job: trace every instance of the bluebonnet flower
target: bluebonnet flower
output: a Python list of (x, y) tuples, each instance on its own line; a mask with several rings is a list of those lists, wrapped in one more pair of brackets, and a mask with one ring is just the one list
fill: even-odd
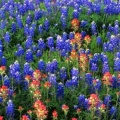
[(5, 29), (6, 25), (6, 24), (5, 20), (1, 20), (0, 23), (0, 29), (3, 30)]
[(91, 24), (91, 29), (93, 34), (97, 34), (97, 26), (95, 22), (93, 21)]
[(93, 79), (93, 84), (96, 92), (97, 89), (97, 91), (101, 89), (102, 84), (100, 80), (98, 79), (94, 80)]
[(101, 45), (102, 44), (102, 40), (100, 36), (98, 36), (96, 40), (97, 44), (97, 45)]
[(79, 13), (77, 9), (74, 9), (73, 12), (72, 16), (74, 17), (72, 18), (79, 18)]
[(18, 61), (15, 61), (14, 64), (10, 65), (10, 75), (13, 79), (15, 76), (16, 71), (17, 72), (20, 72), (21, 68), (20, 70), (20, 65)]
[(106, 37), (109, 38), (111, 37), (111, 33), (109, 32), (107, 32)]
[[(43, 39), (41, 37), (38, 41), (38, 45), (37, 48), (43, 51), (46, 47), (46, 46)], [(48, 44), (49, 42), (49, 46), (52, 46), (53, 48), (54, 41), (50, 40), (52, 41), (49, 40)]]
[(8, 87), (9, 89), (10, 85), (10, 78), (9, 80), (8, 76), (4, 76), (3, 80), (4, 78), (4, 85)]
[(98, 71), (98, 67), (97, 63), (93, 62), (90, 62), (90, 69), (93, 73), (94, 72)]
[(67, 26), (67, 21), (65, 16), (63, 15), (61, 15), (61, 19), (60, 17), (62, 27), (64, 30)]
[(58, 63), (56, 59), (53, 59), (52, 63), (51, 64), (51, 72), (54, 73), (55, 73), (56, 70), (57, 72), (58, 67)]
[(20, 84), (22, 79), (21, 72), (17, 71), (16, 73), (15, 71), (14, 78), (16, 83), (19, 84)]
[(114, 48), (113, 44), (109, 43), (107, 43), (108, 45), (108, 51), (110, 52), (114, 52)]
[(111, 35), (110, 39), (109, 44), (112, 44), (113, 45), (113, 49), (115, 49), (118, 45), (119, 47), (119, 37), (112, 35)]
[(31, 49), (29, 49), (26, 51), (26, 55), (25, 56), (26, 62), (32, 62), (33, 60), (33, 53)]
[(62, 99), (64, 96), (64, 85), (61, 83), (60, 82), (57, 86), (56, 95), (57, 99)]
[(5, 12), (4, 8), (1, 8), (0, 11), (0, 16), (3, 20), (5, 17)]
[(27, 37), (29, 34), (29, 28), (27, 23), (24, 27), (24, 33)]
[(60, 51), (64, 49), (64, 44), (65, 44), (61, 36), (58, 35), (57, 37), (56, 44), (56, 48), (59, 52)]
[(111, 24), (109, 24), (108, 29), (111, 33), (112, 32), (114, 31), (114, 26), (113, 28)]
[(14, 17), (14, 8), (11, 4), (8, 9), (9, 9), (9, 12), (10, 16)]
[(71, 52), (72, 48), (72, 45), (70, 44), (70, 40), (66, 40), (65, 43), (64, 50), (65, 48), (66, 52)]
[(16, 28), (17, 30), (16, 25), (16, 24), (17, 23), (13, 22), (12, 21), (11, 30), (13, 33), (16, 32)]
[(33, 41), (31, 36), (28, 36), (27, 40), (25, 41), (25, 45), (26, 49), (28, 49), (32, 47)]
[(79, 95), (78, 100), (78, 105), (79, 107), (83, 107), (85, 100), (85, 96), (83, 95)]
[(88, 73), (86, 73), (85, 76), (85, 80), (88, 85), (91, 85), (92, 83), (93, 77), (92, 79), (92, 74)]
[(101, 9), (101, 5), (99, 4), (94, 4), (93, 7), (93, 11), (96, 13), (100, 13)]
[(45, 71), (46, 67), (46, 65), (44, 61), (42, 60), (41, 59), (38, 63), (38, 69), (41, 71)]
[(5, 36), (4, 37), (5, 42), (8, 43), (10, 42), (10, 36), (9, 32), (6, 32)]
[(54, 48), (54, 41), (53, 37), (48, 37), (47, 40), (47, 44), (50, 50), (53, 46)]
[(29, 34), (32, 38), (33, 37), (35, 32), (35, 28), (31, 27), (29, 29)]
[(61, 14), (63, 14), (66, 18), (68, 15), (68, 7), (67, 6), (63, 6), (62, 8), (61, 6)]
[(30, 15), (28, 15), (26, 19), (26, 24), (30, 25), (32, 21), (32, 16)]
[(112, 106), (109, 112), (110, 116), (112, 116), (112, 118), (115, 118), (117, 113), (117, 108), (113, 106)]
[(43, 32), (43, 25), (41, 23), (38, 28), (39, 33), (42, 34)]
[(24, 65), (23, 72), (24, 76), (28, 75), (32, 75), (33, 70), (32, 69), (30, 66), (30, 65), (27, 61)]
[(118, 85), (119, 87), (118, 82), (118, 80), (116, 76), (114, 75), (112, 75), (112, 82), (113, 80), (112, 85), (113, 88), (117, 88)]
[(63, 57), (66, 57), (67, 59), (68, 55), (68, 52), (64, 49), (60, 51), (60, 55)]
[(38, 49), (36, 45), (32, 45), (32, 49), (33, 53), (37, 53), (36, 52)]
[(44, 28), (47, 32), (48, 31), (50, 27), (50, 23), (48, 19), (47, 18), (44, 22)]
[(39, 57), (43, 56), (42, 55), (42, 51), (41, 50), (37, 50), (36, 56)]
[(62, 38), (64, 42), (65, 41), (67, 40), (67, 36), (68, 37), (66, 32), (63, 32)]
[(7, 103), (6, 110), (6, 114), (8, 118), (14, 119), (14, 105), (12, 101), (13, 100), (9, 100)]
[(8, 95), (10, 96), (8, 97), (12, 97), (14, 93), (14, 90), (13, 89), (9, 89)]
[(60, 70), (59, 75), (60, 73), (60, 78), (63, 82), (66, 78), (67, 76), (66, 68), (64, 67), (63, 66)]
[(55, 74), (49, 74), (49, 78), (48, 76), (49, 81), (53, 87), (54, 86), (55, 86), (57, 82), (56, 83), (56, 79), (57, 79)]
[(118, 58), (117, 56), (114, 60), (114, 70), (116, 71), (120, 71), (120, 57)]
[(88, 34), (84, 31), (81, 31), (82, 39)]
[(120, 26), (116, 25), (114, 27), (114, 33), (116, 36), (119, 32), (119, 27)]
[(71, 83), (72, 81), (72, 87), (76, 87), (74, 88), (78, 87), (78, 83), (79, 85), (78, 81), (78, 77), (76, 76), (72, 76)]
[(24, 50), (21, 45), (20, 47), (19, 45), (17, 52), (16, 50), (15, 55), (19, 57), (23, 55), (24, 55)]
[(19, 14), (16, 18), (17, 24), (19, 28), (22, 28), (23, 26), (22, 20), (20, 15)]
[(3, 101), (3, 98), (1, 96), (0, 98), (0, 103), (4, 102)]
[(0, 50), (0, 59), (3, 55), (3, 52), (4, 51)]
[(105, 96), (103, 103), (109, 108), (111, 105), (111, 96), (109, 94)]
[(110, 71), (108, 70), (110, 69), (109, 66), (108, 61), (104, 61), (103, 64), (102, 70), (103, 74)]
[(42, 16), (42, 12), (39, 8), (38, 10), (35, 10), (34, 14), (34, 18), (36, 21), (40, 19)]
[(72, 68), (71, 73), (72, 76), (76, 76), (76, 78), (79, 74), (79, 70), (76, 68)]
[(83, 20), (82, 20), (80, 24), (80, 27), (84, 27), (89, 23), (87, 21)]
[(74, 39), (74, 33), (72, 32), (69, 33), (69, 37), (70, 41), (72, 39)]
[(103, 43), (103, 51), (106, 52), (108, 51), (108, 44), (107, 43)]
[(6, 66), (7, 62), (6, 58), (3, 56), (2, 55), (1, 62), (1, 66)]

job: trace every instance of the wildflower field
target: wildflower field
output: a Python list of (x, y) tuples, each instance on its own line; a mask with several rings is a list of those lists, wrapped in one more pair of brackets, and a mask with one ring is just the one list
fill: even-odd
[(0, 0), (0, 120), (120, 120), (120, 4), (119, 0)]

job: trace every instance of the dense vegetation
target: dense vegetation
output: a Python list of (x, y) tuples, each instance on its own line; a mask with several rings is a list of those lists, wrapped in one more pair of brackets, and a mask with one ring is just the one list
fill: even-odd
[(120, 44), (120, 3), (116, 0), (43, 0), (0, 0), (0, 120), (74, 120), (120, 120)]

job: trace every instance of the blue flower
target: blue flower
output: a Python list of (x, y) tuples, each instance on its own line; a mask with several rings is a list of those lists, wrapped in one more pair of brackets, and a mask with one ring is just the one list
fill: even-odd
[(74, 17), (72, 18), (79, 18), (79, 13), (77, 9), (74, 9), (73, 12), (72, 16)]
[(111, 105), (111, 96), (109, 94), (105, 96), (103, 103), (108, 107), (112, 106)]
[(48, 19), (47, 18), (44, 22), (44, 28), (47, 32), (48, 31), (50, 27), (50, 23)]
[(13, 118), (14, 116), (14, 105), (12, 101), (13, 100), (9, 100), (7, 103), (6, 110), (6, 114), (8, 118), (15, 119)]
[(63, 32), (62, 38), (64, 42), (65, 41), (68, 39), (68, 36), (66, 32)]
[(59, 75), (60, 73), (60, 78), (63, 82), (66, 78), (67, 76), (66, 68), (64, 67), (63, 66), (60, 70)]
[(26, 55), (25, 56), (26, 62), (32, 62), (33, 60), (33, 53), (31, 49), (29, 49), (26, 51)]
[(79, 70), (76, 68), (72, 68), (71, 73), (72, 76), (78, 76), (79, 74)]
[(53, 87), (54, 86), (55, 86), (57, 82), (56, 83), (56, 79), (57, 79), (55, 74), (49, 74), (49, 78), (48, 76), (49, 81)]
[(64, 96), (64, 87), (62, 83), (59, 83), (57, 86), (56, 95), (57, 99), (62, 99)]
[(112, 106), (109, 112), (110, 116), (112, 116), (112, 118), (115, 118), (116, 116), (117, 111), (116, 107)]
[(41, 71), (45, 71), (46, 67), (46, 65), (44, 61), (42, 60), (41, 59), (38, 63), (38, 69)]
[(5, 42), (9, 43), (10, 41), (10, 36), (9, 32), (6, 32), (5, 36), (4, 37)]

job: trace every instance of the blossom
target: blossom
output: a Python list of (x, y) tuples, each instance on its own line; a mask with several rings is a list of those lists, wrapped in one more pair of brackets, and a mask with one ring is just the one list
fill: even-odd
[(79, 120), (77, 118), (73, 118), (70, 120)]
[(51, 83), (48, 81), (47, 80), (44, 84), (44, 87), (48, 89), (51, 87)]
[(8, 87), (3, 85), (4, 86), (0, 87), (0, 96), (4, 99), (6, 99), (8, 95), (9, 90)]
[(53, 119), (56, 120), (58, 118), (58, 114), (56, 110), (55, 109), (52, 113)]
[(84, 38), (85, 41), (88, 45), (91, 41), (91, 37), (88, 35), (87, 34)]
[(36, 100), (33, 107), (34, 107), (36, 115), (37, 115), (37, 118), (41, 120), (41, 119), (45, 119), (47, 116), (48, 112), (45, 105), (44, 105), (42, 101), (38, 100)]
[(18, 111), (20, 111), (20, 113), (23, 109), (23, 107), (21, 106), (19, 106)]
[(106, 72), (103, 76), (102, 81), (103, 79), (103, 84), (108, 85), (112, 85), (113, 80), (112, 79), (112, 74), (110, 72)]
[(81, 44), (82, 40), (82, 33), (81, 35), (78, 31), (76, 34), (75, 32), (74, 38), (76, 42), (78, 45)]
[(76, 51), (76, 50), (73, 49), (71, 52), (70, 58), (72, 59), (70, 60), (77, 60), (78, 59), (78, 55)]
[(63, 104), (62, 107), (62, 109), (66, 115), (68, 113), (69, 107), (65, 104)]
[(41, 98), (41, 94), (40, 90), (35, 90), (33, 94), (33, 98)]
[(6, 68), (5, 66), (1, 66), (0, 69), (0, 73), (1, 75), (5, 74)]
[(97, 106), (100, 101), (97, 94), (91, 94), (89, 98), (87, 99), (89, 100), (88, 104), (90, 105), (89, 109), (96, 109)]
[(35, 70), (33, 73), (33, 78), (37, 80), (41, 80), (42, 76), (42, 72), (41, 74), (40, 70)]
[(3, 116), (0, 116), (0, 120), (3, 120)]
[(22, 116), (21, 120), (30, 120), (28, 116), (26, 115), (22, 115)]
[(75, 18), (71, 21), (71, 25), (72, 27), (75, 31), (79, 29), (80, 23), (81, 22), (77, 19)]

